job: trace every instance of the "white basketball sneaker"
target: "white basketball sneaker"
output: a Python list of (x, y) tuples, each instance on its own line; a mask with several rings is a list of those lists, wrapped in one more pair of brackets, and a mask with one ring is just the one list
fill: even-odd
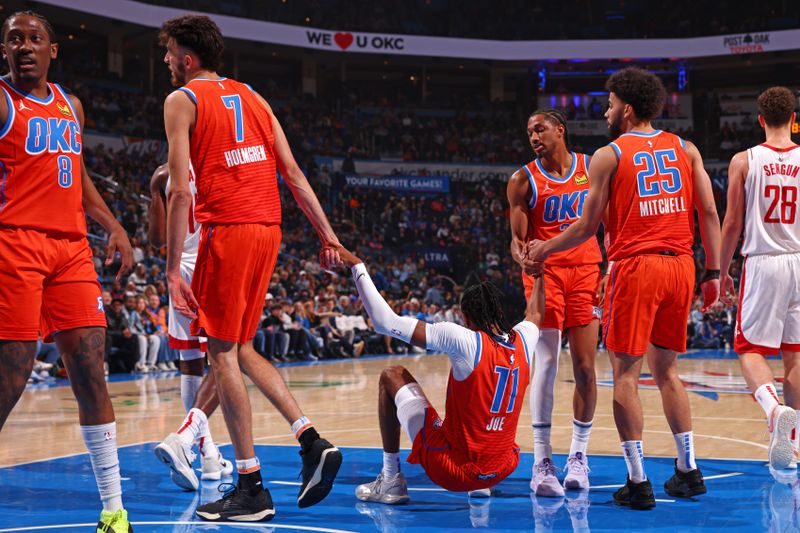
[(585, 455), (581, 452), (576, 452), (576, 454), (568, 458), (566, 467), (567, 473), (564, 480), (564, 488), (572, 490), (588, 490), (590, 487), (588, 475), (590, 470), (588, 466), (588, 461)]
[(768, 453), (770, 467), (776, 470), (780, 470), (788, 468), (796, 468), (796, 460), (792, 438), (792, 434), (797, 425), (797, 414), (795, 410), (784, 405), (778, 405), (773, 410), (769, 419), (769, 425), (770, 439)]
[(556, 470), (550, 458), (545, 458), (538, 464), (534, 465), (530, 487), (531, 491), (537, 496), (544, 497), (563, 497), (565, 493), (563, 488), (556, 477)]
[(216, 481), (231, 475), (233, 471), (233, 463), (224, 459), (220, 453), (215, 457), (203, 456), (201, 460), (201, 467), (202, 471), (201, 478), (203, 480), (212, 480)]
[(171, 478), (178, 486), (187, 490), (197, 490), (199, 486), (199, 481), (193, 469), (192, 463), (197, 455), (192, 451), (191, 445), (184, 445), (177, 433), (171, 433), (164, 441), (157, 445), (154, 451), (156, 457), (170, 468), (171, 474)]
[(369, 502), (377, 502), (391, 505), (402, 504), (409, 500), (407, 483), (402, 471), (388, 478), (384, 478), (382, 471), (377, 477), (375, 481), (360, 485), (356, 489), (355, 494), (358, 500)]

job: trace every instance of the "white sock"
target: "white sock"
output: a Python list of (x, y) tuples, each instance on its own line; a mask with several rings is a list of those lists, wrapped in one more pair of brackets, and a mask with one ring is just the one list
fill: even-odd
[(188, 413), (177, 433), (182, 442), (186, 445), (191, 446), (196, 441), (202, 430), (207, 424), (207, 418), (204, 412), (197, 408), (192, 408)]
[(542, 330), (534, 352), (534, 371), (531, 388), (530, 401), (534, 442), (534, 462), (538, 465), (543, 459), (552, 457), (552, 451), (550, 443), (553, 403), (553, 391), (558, 368), (558, 361), (560, 350), (561, 333), (557, 330), (549, 328)]
[(688, 472), (697, 468), (695, 460), (695, 455), (693, 437), (693, 432), (689, 431), (672, 435), (675, 441), (677, 454), (677, 468), (682, 472)]
[(197, 394), (202, 382), (203, 378), (202, 376), (189, 375), (181, 374), (180, 380), (181, 386), (181, 398), (184, 408), (187, 413), (191, 410), (194, 405)]
[(635, 483), (639, 483), (647, 479), (644, 469), (642, 442), (640, 439), (635, 441), (625, 441), (620, 444), (622, 448), (628, 472), (628, 477)]
[(211, 435), (209, 424), (207, 419), (200, 429), (198, 436), (198, 447), (201, 457), (207, 456), (214, 457), (220, 456), (220, 452), (216, 446)]
[(552, 448), (550, 443), (551, 431), (551, 424), (539, 425), (533, 424), (534, 444), (534, 464), (537, 465), (541, 463), (545, 458), (552, 458)]
[(116, 422), (91, 426), (80, 426), (82, 436), (88, 450), (97, 485), (104, 510), (112, 512), (123, 508), (119, 461), (117, 449), (116, 430)]
[(300, 418), (294, 421), (291, 425), (291, 431), (295, 434), (295, 438), (299, 439), (300, 435), (308, 428), (314, 426), (306, 416), (301, 416)]
[(769, 419), (775, 407), (781, 403), (777, 394), (773, 383), (769, 383), (759, 386), (754, 393), (754, 396), (764, 411), (767, 418)]
[(383, 452), (383, 468), (382, 472), (385, 477), (391, 477), (397, 475), (400, 471), (400, 467), (399, 452), (390, 453), (386, 452)]
[(260, 469), (260, 462), (257, 456), (253, 458), (242, 460), (236, 460), (236, 464), (237, 472), (241, 474), (254, 472)]
[(591, 433), (593, 421), (584, 422), (573, 419), (573, 430), (572, 439), (569, 456), (574, 456), (578, 453), (581, 453), (585, 459), (586, 458), (589, 439)]

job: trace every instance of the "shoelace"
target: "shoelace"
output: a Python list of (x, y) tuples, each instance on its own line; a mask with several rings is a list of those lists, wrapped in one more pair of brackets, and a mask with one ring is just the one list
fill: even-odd
[(102, 523), (101, 531), (106, 532), (116, 523), (118, 519), (122, 517), (123, 510), (119, 509), (112, 514), (109, 518), (108, 522)]
[(232, 483), (221, 483), (217, 488), (218, 492), (223, 493), (222, 500), (224, 500), (230, 497), (235, 493), (237, 489), (237, 485)]
[(549, 475), (556, 476), (556, 471), (555, 467), (551, 462), (547, 461), (547, 462), (543, 461), (543, 462), (536, 466), (537, 470), (537, 473), (543, 473)]
[(587, 472), (592, 472), (588, 466), (585, 462), (581, 461), (575, 457), (569, 457), (567, 463), (562, 471), (571, 471), (573, 467), (578, 466), (582, 468)]

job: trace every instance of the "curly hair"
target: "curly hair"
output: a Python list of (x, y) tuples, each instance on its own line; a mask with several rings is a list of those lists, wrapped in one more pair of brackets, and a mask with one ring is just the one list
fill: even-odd
[(612, 92), (621, 100), (627, 104), (631, 105), (637, 117), (643, 120), (652, 120), (660, 116), (667, 96), (666, 90), (660, 78), (647, 70), (635, 67), (627, 67), (611, 75), (607, 81), (605, 86), (608, 91)]
[(178, 46), (189, 50), (199, 58), (202, 68), (216, 72), (220, 67), (222, 55), (224, 48), (224, 41), (220, 30), (216, 23), (206, 16), (194, 15), (185, 15), (168, 20), (162, 24), (159, 34), (159, 44), (166, 47), (170, 38), (174, 39)]
[(501, 334), (507, 334), (510, 342), (514, 342), (515, 333), (506, 318), (502, 305), (503, 293), (491, 282), (485, 281), (465, 288), (461, 298), (461, 309), (464, 316), (478, 329), (492, 337)]
[(556, 126), (563, 126), (564, 130), (564, 138), (565, 144), (568, 149), (570, 145), (569, 140), (569, 134), (566, 117), (560, 110), (553, 108), (549, 108), (547, 109), (536, 109), (529, 117), (529, 119), (537, 115), (543, 115), (547, 121)]
[(36, 18), (44, 27), (48, 35), (48, 37), (51, 43), (56, 43), (56, 34), (50, 22), (42, 15), (30, 10), (24, 10), (15, 12), (8, 16), (3, 23), (0, 32), (0, 42), (4, 42), (7, 31), (11, 20), (19, 16), (28, 16)]
[(757, 100), (757, 106), (759, 114), (764, 118), (765, 123), (769, 126), (776, 127), (785, 125), (789, 123), (797, 105), (797, 100), (796, 96), (789, 88), (782, 86), (776, 86), (768, 89), (761, 93)]

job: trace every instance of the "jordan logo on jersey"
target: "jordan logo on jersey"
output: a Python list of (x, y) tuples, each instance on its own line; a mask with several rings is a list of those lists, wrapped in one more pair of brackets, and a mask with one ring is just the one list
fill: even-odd
[(31, 110), (33, 109), (27, 106), (26, 106), (23, 100), (21, 100), (20, 99), (18, 108), (20, 111), (27, 110)]

